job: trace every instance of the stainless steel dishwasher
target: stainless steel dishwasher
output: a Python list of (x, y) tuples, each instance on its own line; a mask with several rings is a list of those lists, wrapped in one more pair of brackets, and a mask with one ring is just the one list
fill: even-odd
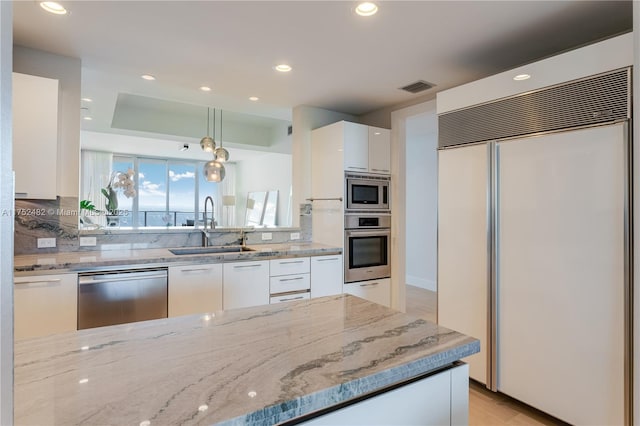
[(166, 318), (168, 310), (167, 301), (167, 268), (138, 269), (82, 273), (78, 275), (78, 329), (82, 329), (162, 318)]

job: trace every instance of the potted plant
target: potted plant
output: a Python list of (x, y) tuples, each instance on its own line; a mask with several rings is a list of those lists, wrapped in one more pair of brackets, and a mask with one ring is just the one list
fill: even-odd
[(135, 184), (133, 180), (133, 177), (135, 173), (133, 169), (129, 169), (125, 172), (113, 171), (105, 188), (101, 188), (101, 192), (106, 198), (106, 209), (107, 227), (114, 227), (119, 225), (119, 217), (121, 213), (118, 209), (118, 190), (120, 189), (127, 198), (131, 198), (136, 196)]

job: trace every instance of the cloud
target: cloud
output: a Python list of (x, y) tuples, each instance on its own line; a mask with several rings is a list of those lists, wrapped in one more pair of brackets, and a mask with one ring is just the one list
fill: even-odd
[(145, 180), (140, 183), (139, 191), (140, 195), (155, 196), (165, 196), (165, 191), (160, 190), (161, 184), (155, 183), (150, 182), (152, 181)]
[(140, 172), (138, 173), (139, 179), (144, 179), (145, 176), (144, 173)]
[(182, 179), (192, 179), (196, 176), (194, 172), (189, 172), (189, 171), (182, 173), (176, 173), (170, 169), (169, 174), (169, 178), (170, 178), (172, 182), (176, 182)]

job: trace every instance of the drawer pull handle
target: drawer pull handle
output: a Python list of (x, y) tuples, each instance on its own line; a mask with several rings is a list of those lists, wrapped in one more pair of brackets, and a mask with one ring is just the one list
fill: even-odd
[(61, 279), (49, 279), (43, 280), (45, 279), (41, 280), (21, 281), (19, 281), (14, 283), (14, 284), (19, 285), (31, 284), (42, 283), (54, 283), (61, 282)]
[(280, 262), (281, 265), (290, 264), (300, 264), (305, 262), (303, 260), (299, 260), (297, 261), (286, 261)]
[(380, 284), (377, 282), (374, 283), (360, 284), (360, 287), (363, 287), (376, 286)]
[(291, 281), (302, 280), (305, 278), (303, 277), (298, 277), (294, 278), (282, 279), (278, 280), (281, 282)]
[(387, 169), (380, 169), (372, 168), (372, 171), (385, 172), (389, 172), (389, 170)]
[(250, 265), (237, 265), (233, 267), (235, 268), (248, 268), (259, 267), (262, 265), (258, 264), (254, 264)]
[(303, 299), (305, 297), (301, 296), (297, 296), (299, 297), (285, 298), (279, 299), (279, 301), (284, 302), (282, 301), (287, 301)]
[(346, 168), (352, 169), (363, 170), (367, 170), (367, 168), (363, 167), (349, 166)]
[(194, 272), (203, 271), (207, 271), (210, 269), (208, 268), (191, 268), (189, 269), (183, 269), (180, 271), (185, 272)]
[(317, 259), (315, 260), (319, 262), (324, 261), (332, 261), (339, 260), (339, 258), (326, 258), (322, 259)]

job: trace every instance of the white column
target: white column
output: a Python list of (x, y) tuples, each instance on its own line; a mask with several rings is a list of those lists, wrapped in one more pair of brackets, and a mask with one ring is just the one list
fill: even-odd
[(11, 88), (12, 76), (12, 2), (0, 1), (0, 253), (4, 254), (0, 259), (0, 316), (0, 424), (9, 425), (13, 423), (13, 271), (13, 217), (14, 199), (12, 161), (12, 116), (11, 112), (12, 94)]
[(633, 147), (634, 157), (633, 161), (634, 175), (634, 215), (633, 219), (634, 227), (634, 268), (634, 337), (634, 366), (633, 383), (634, 393), (633, 403), (634, 409), (634, 425), (640, 425), (640, 360), (638, 356), (640, 348), (640, 251), (637, 246), (640, 241), (640, 116), (638, 100), (640, 95), (640, 3), (636, 0), (633, 4), (633, 36), (634, 42), (633, 97), (634, 101), (633, 112)]

